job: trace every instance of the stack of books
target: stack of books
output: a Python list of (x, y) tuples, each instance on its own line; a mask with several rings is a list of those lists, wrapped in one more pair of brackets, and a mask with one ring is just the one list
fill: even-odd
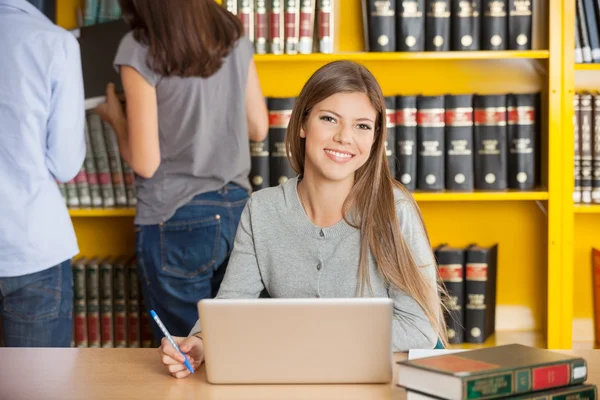
[(588, 375), (586, 359), (552, 351), (515, 344), (474, 350), (453, 352), (398, 362), (398, 385), (408, 390), (408, 399), (416, 400), (427, 399), (479, 400), (504, 398), (519, 399), (597, 399), (597, 387), (593, 384), (585, 384)]

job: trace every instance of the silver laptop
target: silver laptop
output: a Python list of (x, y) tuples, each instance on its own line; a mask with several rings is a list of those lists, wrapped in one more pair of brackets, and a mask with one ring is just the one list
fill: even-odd
[(278, 384), (319, 383), (386, 383), (392, 380), (392, 329), (393, 301), (387, 298), (311, 299), (263, 299), (206, 299), (199, 302), (198, 307), (204, 342), (207, 378), (210, 383), (223, 384)]

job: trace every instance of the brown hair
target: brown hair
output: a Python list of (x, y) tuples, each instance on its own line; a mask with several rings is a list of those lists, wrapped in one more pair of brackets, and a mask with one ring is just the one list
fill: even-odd
[(150, 68), (162, 76), (173, 76), (188, 77), (192, 76), (209, 77), (219, 70), (223, 62), (223, 58), (228, 55), (238, 39), (243, 36), (243, 28), (239, 19), (213, 0), (195, 0), (177, 1), (175, 5), (172, 0), (119, 0), (123, 18), (132, 30), (135, 39), (148, 47), (147, 63)]
[[(381, 89), (376, 79), (365, 67), (351, 61), (335, 61), (322, 67), (314, 73), (305, 85), (296, 101), (287, 130), (286, 144), (292, 168), (300, 175), (304, 174), (305, 151), (305, 139), (300, 137), (300, 132), (314, 105), (337, 93), (349, 93), (358, 92), (366, 94), (377, 113), (375, 124), (375, 139), (370, 156), (364, 165), (355, 172), (355, 182), (344, 204), (344, 217), (348, 223), (360, 229), (359, 292), (363, 296), (365, 286), (371, 290), (369, 273), (368, 254), (370, 250), (375, 259), (378, 269), (385, 279), (414, 298), (424, 311), (442, 343), (447, 344), (447, 336), (443, 316), (443, 305), (438, 296), (427, 296), (434, 291), (444, 292), (443, 287), (432, 287), (421, 272), (401, 231), (397, 216), (394, 189), (400, 190), (418, 216), (428, 243), (430, 242), (420, 211), (410, 192), (392, 177), (388, 166), (385, 152), (386, 130), (386, 113), (385, 100)], [(348, 210), (355, 223), (348, 220)], [(431, 258), (435, 260), (432, 250)]]

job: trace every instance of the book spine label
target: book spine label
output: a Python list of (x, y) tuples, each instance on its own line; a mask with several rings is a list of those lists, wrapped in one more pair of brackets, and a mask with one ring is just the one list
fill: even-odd
[(88, 347), (92, 348), (96, 348), (100, 347), (100, 302), (99, 293), (100, 289), (99, 276), (99, 268), (97, 261), (93, 260), (88, 264), (86, 265), (86, 269), (87, 319)]
[(418, 101), (417, 122), (417, 147), (418, 151), (417, 156), (417, 188), (426, 191), (435, 191), (444, 189), (444, 179), (445, 173), (444, 156), (445, 142), (444, 138), (445, 122), (444, 96), (421, 96)]
[(123, 348), (127, 347), (127, 319), (126, 296), (126, 266), (121, 260), (117, 260), (114, 264), (114, 332), (115, 348)]
[(425, 0), (397, 0), (396, 34), (397, 42), (396, 47), (398, 51), (407, 52), (415, 52), (424, 51), (425, 47)]
[(396, 49), (395, 30), (395, 1), (387, 0), (368, 0), (369, 6), (368, 28), (369, 46), (369, 51), (374, 52), (392, 52)]
[(301, 54), (309, 54), (313, 52), (313, 43), (315, 19), (315, 0), (301, 0), (300, 9), (300, 19), (298, 52)]
[(506, 120), (506, 95), (482, 95), (475, 97), (474, 117), (475, 169), (475, 188), (483, 190), (507, 190), (507, 143)]
[(86, 271), (85, 260), (81, 259), (73, 262), (73, 268), (74, 314), (74, 345), (79, 348), (88, 346), (87, 329), (86, 294)]
[(483, 0), (483, 17), (481, 25), (482, 33), (481, 44), (482, 50), (507, 50), (507, 0)]
[(285, 54), (298, 54), (299, 32), (299, 0), (285, 0), (285, 11), (284, 15), (285, 25)]
[(106, 348), (114, 348), (113, 300), (113, 266), (107, 261), (100, 263), (100, 301), (101, 323), (101, 347)]
[(269, 15), (269, 38), (270, 52), (273, 54), (283, 54), (284, 50), (284, 30), (282, 6), (282, 0), (270, 0)]
[(581, 161), (581, 202), (585, 204), (591, 204), (592, 186), (592, 120), (593, 116), (592, 109), (592, 95), (587, 93), (580, 95), (580, 115), (581, 119), (580, 132), (580, 139), (581, 153), (580, 157)]
[(427, 0), (426, 27), (426, 38), (425, 49), (428, 51), (450, 51), (450, 20), (451, 12), (450, 0)]
[(510, 50), (531, 50), (532, 21), (532, 5), (533, 1), (529, 0), (509, 0), (508, 41), (509, 39), (508, 48)]
[(254, 40), (255, 52), (257, 54), (267, 54), (268, 23), (267, 25), (268, 20), (267, 13), (266, 0), (256, 0), (255, 5), (255, 42)]
[(250, 141), (251, 163), (251, 168), (250, 181), (254, 192), (264, 188), (269, 187), (269, 181), (270, 177), (269, 172), (269, 138), (267, 137), (264, 141), (258, 142)]
[(243, 26), (244, 35), (252, 42), (254, 42), (254, 33), (253, 0), (238, 0), (238, 16)]
[(319, 50), (321, 53), (330, 54), (334, 52), (334, 21), (333, 4), (332, 0), (318, 0), (319, 4), (318, 13), (318, 28)]
[(536, 146), (535, 107), (535, 100), (533, 95), (525, 94), (510, 94), (507, 98), (507, 116), (508, 124), (507, 128), (508, 140), (508, 187), (512, 189), (527, 190), (531, 190), (535, 188), (536, 167), (535, 162), (536, 158), (535, 151)]
[(574, 98), (574, 119), (573, 123), (574, 127), (574, 180), (573, 203), (581, 203), (581, 158), (580, 135), (580, 126), (581, 122), (580, 107), (580, 95), (575, 93)]
[(594, 108), (593, 112), (594, 120), (592, 145), (592, 202), (596, 204), (600, 204), (600, 95), (594, 95)]
[(396, 140), (396, 100), (395, 96), (385, 97), (386, 111), (386, 137), (385, 148), (387, 160), (392, 179), (396, 177), (397, 170), (396, 163), (396, 148), (395, 144)]
[(445, 161), (446, 165), (445, 178), (445, 188), (448, 190), (465, 191), (472, 191), (474, 187), (473, 154), (473, 118), (472, 95), (448, 95), (446, 98), (446, 148)]
[(269, 181), (271, 186), (277, 186), (296, 176), (296, 172), (292, 169), (288, 159), (285, 142), (286, 132), (296, 98), (293, 97), (289, 98), (271, 98), (267, 99), (269, 112), (269, 152), (270, 162), (269, 169), (270, 177)]
[(231, 13), (235, 15), (237, 14), (237, 0), (225, 0), (224, 3), (226, 9)]
[(416, 151), (417, 137), (417, 109), (416, 96), (397, 96), (396, 127), (396, 148), (397, 168), (396, 179), (402, 183), (406, 189), (412, 191), (416, 190), (417, 172), (417, 155)]
[(127, 276), (128, 298), (127, 306), (128, 346), (130, 348), (141, 348), (140, 315), (140, 293), (139, 288), (137, 266), (134, 262), (130, 262), (127, 266)]
[(480, 46), (480, 26), (481, 0), (470, 1), (466, 0), (452, 0), (451, 19), (451, 27), (452, 31), (451, 38), (452, 41), (451, 46), (452, 50), (465, 51), (472, 51), (479, 50)]

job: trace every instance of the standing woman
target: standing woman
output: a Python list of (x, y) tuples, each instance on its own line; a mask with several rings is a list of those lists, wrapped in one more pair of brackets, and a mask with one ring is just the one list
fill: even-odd
[[(173, 335), (187, 335), (197, 317), (197, 301), (216, 295), (226, 267), (241, 214), (251, 190), (249, 181), (250, 161), (249, 140), (263, 141), (268, 131), (268, 113), (253, 60), (253, 45), (244, 35), (239, 19), (212, 0), (188, 0), (175, 5), (163, 0), (119, 0), (123, 15), (132, 30), (121, 41), (114, 63), (120, 72), (126, 99), (126, 114), (117, 98), (112, 83), (107, 87), (107, 101), (96, 110), (112, 126), (117, 134), (121, 155), (137, 174), (136, 247), (138, 267), (146, 308), (155, 310)], [(155, 340), (160, 341), (162, 334), (155, 324), (151, 324)]]

